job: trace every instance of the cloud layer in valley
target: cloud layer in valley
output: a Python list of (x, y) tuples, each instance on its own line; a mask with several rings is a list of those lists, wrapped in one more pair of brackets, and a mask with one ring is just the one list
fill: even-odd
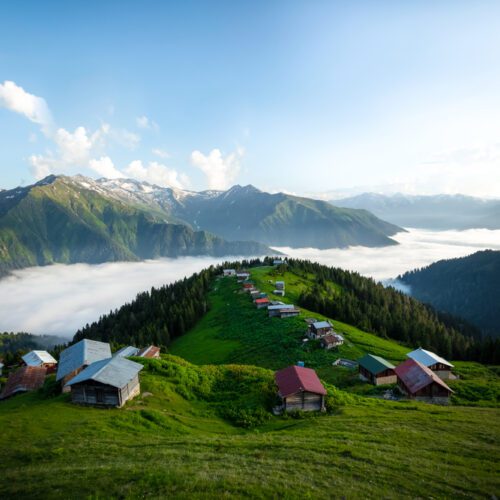
[[(20, 270), (0, 281), (0, 331), (26, 331), (38, 334), (54, 334), (69, 337), (80, 327), (128, 301), (132, 300), (137, 293), (148, 289), (152, 286), (160, 286), (189, 275), (221, 260), (213, 258), (182, 258), (177, 260), (166, 259), (134, 263), (112, 263), (93, 266), (84, 264), (68, 265), (57, 265)], [(353, 270), (380, 280), (388, 279), (413, 268), (424, 266), (439, 259), (463, 256), (485, 248), (500, 249), (500, 231), (477, 230), (436, 232), (413, 230), (408, 233), (401, 233), (396, 237), (401, 244), (393, 247), (375, 248), (356, 247), (347, 249), (320, 250), (314, 249), (282, 249), (292, 256), (309, 259), (325, 264)]]

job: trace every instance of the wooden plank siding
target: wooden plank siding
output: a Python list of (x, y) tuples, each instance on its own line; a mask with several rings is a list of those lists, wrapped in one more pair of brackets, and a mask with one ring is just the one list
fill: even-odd
[(323, 395), (309, 392), (305, 391), (302, 391), (283, 398), (283, 404), (285, 412), (294, 411), (321, 411), (324, 407), (324, 399)]
[(76, 384), (71, 387), (71, 397), (73, 403), (96, 406), (109, 407), (120, 407), (124, 405), (127, 400), (131, 399), (140, 393), (140, 388), (139, 377), (137, 376), (128, 384), (120, 389), (92, 380), (87, 381)]

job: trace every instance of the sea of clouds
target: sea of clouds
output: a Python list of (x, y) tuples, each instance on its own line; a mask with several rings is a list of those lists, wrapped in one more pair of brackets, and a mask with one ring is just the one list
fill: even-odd
[[(138, 292), (178, 280), (211, 265), (227, 260), (207, 257), (174, 259), (163, 259), (140, 262), (109, 263), (97, 265), (78, 264), (72, 265), (56, 265), (32, 268), (17, 271), (0, 281), (0, 331), (25, 331), (37, 334), (49, 334), (70, 337), (82, 326), (95, 320), (101, 315), (133, 299)], [(464, 256), (479, 250), (488, 248), (500, 250), (500, 231), (478, 230), (433, 232), (415, 229), (395, 236), (400, 245), (391, 247), (377, 248), (356, 247), (329, 250), (280, 248), (281, 251), (293, 257), (308, 259), (329, 265), (356, 271), (379, 280), (388, 280), (408, 270), (424, 266), (441, 259)]]

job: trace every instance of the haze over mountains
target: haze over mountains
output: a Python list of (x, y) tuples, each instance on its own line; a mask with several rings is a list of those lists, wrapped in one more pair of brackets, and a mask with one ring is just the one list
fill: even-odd
[(286, 195), (264, 193), (251, 186), (235, 186), (227, 191), (206, 191), (199, 193), (160, 187), (143, 182), (127, 179), (113, 180), (105, 179), (95, 180), (81, 176), (49, 176), (36, 184), (0, 192), (0, 273), (24, 267), (54, 263), (125, 261), (162, 257), (205, 255), (219, 256), (230, 255), (260, 255), (274, 253), (267, 245), (328, 248), (353, 245), (380, 246), (397, 244), (390, 236), (403, 229), (381, 220), (364, 210), (341, 209), (324, 202)]
[(368, 210), (387, 221), (401, 226), (439, 230), (456, 229), (460, 230), (475, 228), (500, 229), (500, 200), (483, 199), (462, 195), (438, 195), (426, 196), (422, 195), (416, 196), (400, 194), (388, 195), (373, 193), (364, 193), (356, 196), (330, 201), (334, 206)]

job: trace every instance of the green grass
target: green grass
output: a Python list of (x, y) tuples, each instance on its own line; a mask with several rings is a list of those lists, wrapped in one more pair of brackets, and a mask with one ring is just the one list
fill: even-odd
[[(299, 317), (286, 319), (268, 318), (266, 309), (257, 311), (248, 294), (241, 292), (241, 287), (234, 278), (221, 278), (216, 281), (209, 297), (211, 308), (207, 315), (188, 333), (174, 342), (169, 351), (196, 364), (212, 364), (234, 363), (256, 365), (275, 370), (300, 361), (315, 369), (323, 380), (358, 394), (374, 395), (373, 387), (360, 381), (355, 371), (331, 365), (339, 357), (355, 360), (367, 353), (381, 356), (396, 365), (407, 358), (405, 354), (417, 346), (405, 346), (391, 340), (384, 339), (346, 324), (303, 309)], [(477, 363), (459, 362), (456, 369), (461, 379), (450, 384), (456, 392), (453, 403), (481, 406), (499, 406), (500, 380), (498, 372)], [(285, 302), (296, 303), (300, 294), (313, 284), (313, 275), (299, 276), (288, 271), (281, 273), (274, 267), (260, 267), (251, 269), (251, 279), (260, 290), (266, 292), (271, 299), (281, 299), (273, 294), (275, 280), (284, 280), (286, 284)], [(346, 341), (339, 349), (328, 351), (321, 349), (317, 341), (302, 342), (307, 327), (304, 318), (330, 319), (337, 331), (345, 337)], [(325, 287), (325, 293), (336, 294), (340, 289), (337, 284), (329, 282)]]
[(432, 497), (437, 498), (482, 498), (497, 495), (500, 487), (499, 454), (500, 423), (497, 410), (489, 408), (442, 407), (414, 403), (394, 403), (358, 397), (346, 397), (343, 405), (333, 407), (333, 413), (298, 418), (269, 416), (254, 421), (250, 429), (238, 418), (246, 409), (266, 411), (273, 372), (249, 366), (196, 366), (167, 355), (162, 361), (147, 362), (141, 377), (143, 395), (120, 410), (102, 410), (71, 405), (67, 395), (45, 397), (39, 393), (25, 394), (0, 403), (0, 444), (1, 456), (0, 495), (4, 498), (53, 498), (166, 497), (195, 498), (246, 497), (329, 498), (333, 497), (370, 498)]

